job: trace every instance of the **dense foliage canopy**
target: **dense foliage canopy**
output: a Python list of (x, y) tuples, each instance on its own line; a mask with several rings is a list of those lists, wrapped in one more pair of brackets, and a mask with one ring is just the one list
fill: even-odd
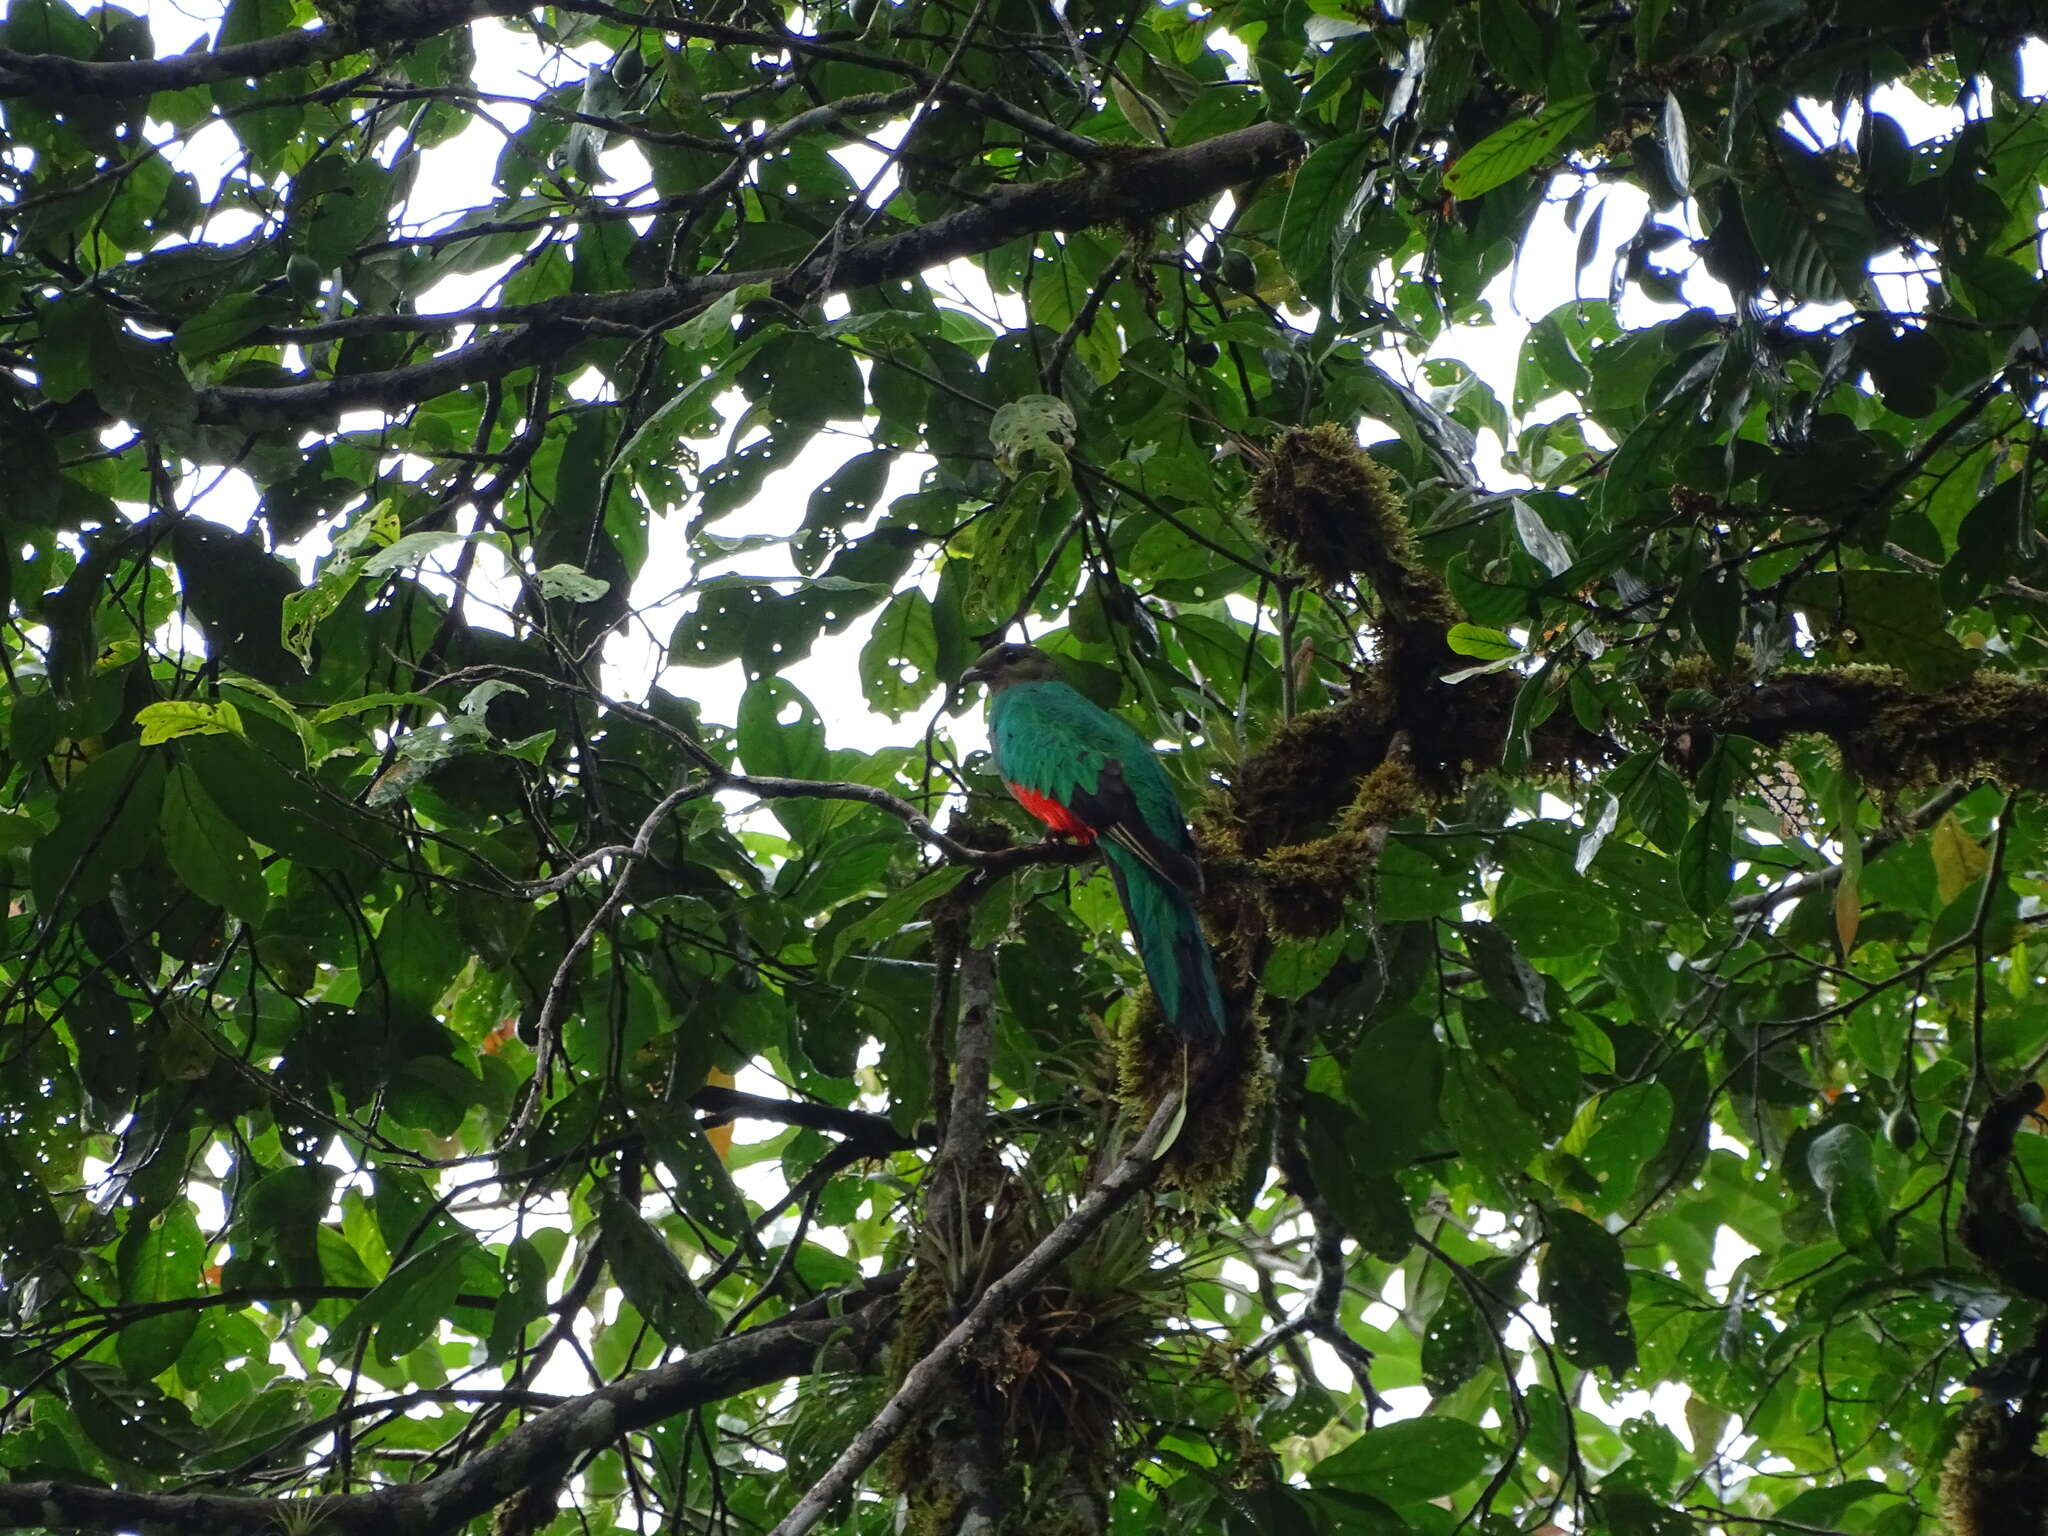
[[(2048, 1154), (2026, 1127), (2048, 1047), (2048, 735), (2042, 71), (2024, 0), (1215, 0), (700, 0), (234, 0), (215, 14), (10, 0), (0, 43), (0, 872), (0, 1528), (206, 1533), (877, 1532), (2033, 1531), (2048, 1529), (2048, 1241), (2031, 1206)], [(1230, 1031), (1189, 1054), (1164, 1030), (1089, 850), (1039, 842), (980, 754), (979, 704), (948, 684), (994, 637), (1028, 635), (1158, 745), (1195, 824)]]

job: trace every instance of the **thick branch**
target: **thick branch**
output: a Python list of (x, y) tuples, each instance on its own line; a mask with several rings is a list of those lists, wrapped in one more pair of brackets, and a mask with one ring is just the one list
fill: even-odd
[(2038, 1301), (2048, 1301), (2048, 1237), (2021, 1213), (2007, 1175), (2019, 1129), (2031, 1117), (2038, 1117), (2045, 1093), (2040, 1085), (2029, 1080), (1992, 1103), (1981, 1117), (1971, 1149), (1964, 1204), (1957, 1227), (1964, 1245), (1999, 1283), (2014, 1293)]
[(1029, 234), (1145, 220), (1217, 197), (1234, 186), (1285, 171), (1306, 147), (1298, 132), (1283, 124), (1266, 123), (1181, 148), (1129, 152), (1094, 169), (1059, 180), (1011, 186), (988, 200), (914, 229), (871, 239), (790, 269), (718, 275), (653, 289), (582, 295), (502, 311), (495, 317), (521, 327), (459, 347), (425, 362), (381, 371), (273, 387), (222, 386), (199, 392), (200, 420), (255, 429), (299, 426), (352, 409), (395, 411), (469, 384), (514, 372), (560, 352), (581, 336), (582, 328), (624, 325), (652, 329), (678, 323), (738, 286), (766, 282), (786, 299), (802, 300), (911, 277), (950, 260), (982, 253)]
[(290, 32), (233, 46), (154, 59), (87, 62), (50, 54), (27, 54), (0, 48), (0, 98), (31, 96), (121, 99), (237, 79), (255, 79), (283, 70), (331, 60), (376, 44), (416, 41), (484, 17), (520, 14), (532, 8), (521, 0), (387, 0), (380, 4), (363, 0), (353, 32), (334, 27)]
[(47, 1481), (0, 1484), (0, 1529), (53, 1528), (97, 1532), (142, 1531), (154, 1536), (274, 1536), (279, 1530), (316, 1529), (324, 1536), (429, 1536), (457, 1529), (525, 1489), (564, 1477), (584, 1455), (622, 1436), (702, 1405), (812, 1371), (822, 1350), (851, 1333), (856, 1352), (864, 1353), (879, 1332), (874, 1314), (770, 1326), (705, 1347), (681, 1360), (639, 1373), (537, 1415), (461, 1465), (420, 1483), (314, 1500), (269, 1499), (191, 1494), (149, 1494)]
[(690, 1094), (688, 1103), (703, 1114), (706, 1123), (720, 1123), (734, 1119), (757, 1119), (798, 1126), (840, 1136), (873, 1151), (908, 1150), (924, 1143), (901, 1134), (886, 1116), (819, 1103), (767, 1097), (716, 1086), (705, 1086)]
[(1163, 1099), (1137, 1142), (1102, 1182), (1018, 1264), (990, 1285), (970, 1312), (909, 1370), (893, 1396), (770, 1535), (800, 1536), (816, 1527), (838, 1501), (850, 1493), (862, 1473), (911, 1423), (922, 1404), (944, 1384), (960, 1355), (1110, 1216), (1159, 1176), (1160, 1155), (1179, 1119), (1182, 1101), (1178, 1091)]
[(2048, 686), (1985, 666), (1963, 681), (1939, 690), (1920, 690), (1902, 671), (1866, 666), (1778, 674), (1727, 699), (1710, 723), (1772, 745), (1792, 735), (1817, 734), (1834, 740), (1848, 765), (1866, 782), (1886, 789), (1942, 780), (1970, 781), (1987, 776), (2015, 788), (2048, 790)]

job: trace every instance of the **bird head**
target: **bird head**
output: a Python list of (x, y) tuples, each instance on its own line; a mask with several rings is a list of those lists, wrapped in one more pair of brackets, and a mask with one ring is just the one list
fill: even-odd
[(960, 678), (961, 687), (978, 682), (986, 684), (992, 692), (1021, 683), (1055, 680), (1058, 675), (1056, 666), (1048, 655), (1034, 646), (1020, 643), (1001, 643), (986, 650)]

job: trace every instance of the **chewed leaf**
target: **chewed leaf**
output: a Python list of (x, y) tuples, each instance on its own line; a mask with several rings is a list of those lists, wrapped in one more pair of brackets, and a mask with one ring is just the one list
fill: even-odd
[(231, 702), (208, 703), (189, 700), (171, 700), (148, 705), (137, 711), (135, 718), (140, 729), (140, 744), (144, 746), (158, 745), (188, 736), (218, 734), (242, 735), (243, 727), (239, 713)]

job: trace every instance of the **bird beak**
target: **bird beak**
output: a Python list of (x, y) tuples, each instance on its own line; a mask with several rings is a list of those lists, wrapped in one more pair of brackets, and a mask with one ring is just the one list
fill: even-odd
[(976, 666), (969, 669), (961, 675), (958, 681), (958, 687), (963, 689), (975, 683), (984, 683), (990, 680), (991, 674), (986, 668)]

